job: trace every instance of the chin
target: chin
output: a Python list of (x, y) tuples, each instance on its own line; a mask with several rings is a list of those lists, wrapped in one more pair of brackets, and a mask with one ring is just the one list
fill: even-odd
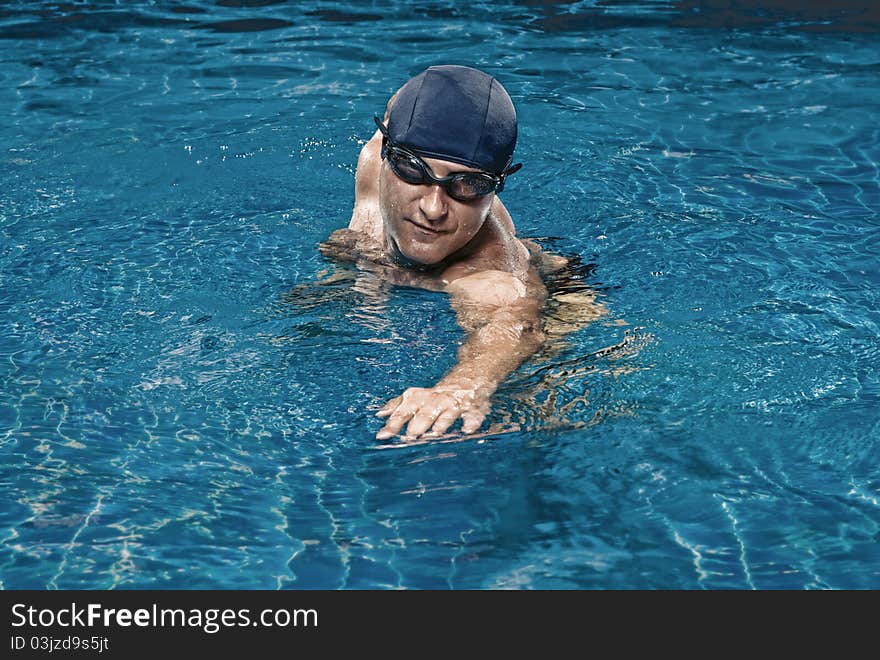
[(442, 262), (448, 255), (431, 248), (425, 249), (415, 242), (405, 242), (401, 245), (395, 241), (394, 245), (397, 259), (404, 265), (408, 266), (428, 268), (436, 265)]

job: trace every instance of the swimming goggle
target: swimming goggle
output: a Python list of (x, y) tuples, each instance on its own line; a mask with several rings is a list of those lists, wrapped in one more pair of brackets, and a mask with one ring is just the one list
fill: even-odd
[(401, 180), (413, 185), (439, 185), (451, 198), (464, 202), (474, 201), (491, 193), (498, 193), (503, 190), (506, 177), (522, 168), (522, 163), (506, 168), (500, 175), (493, 175), (486, 172), (457, 172), (444, 177), (436, 177), (429, 167), (421, 158), (411, 151), (394, 143), (389, 137), (388, 130), (377, 116), (373, 119), (383, 135), (382, 158), (387, 160), (391, 169)]

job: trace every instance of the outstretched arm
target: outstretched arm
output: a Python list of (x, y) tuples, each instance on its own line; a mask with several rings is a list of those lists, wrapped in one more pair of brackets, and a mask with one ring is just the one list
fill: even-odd
[(461, 417), (463, 433), (473, 433), (481, 426), (490, 409), (490, 399), (500, 383), (527, 358), (537, 351), (544, 339), (540, 316), (546, 294), (544, 287), (536, 273), (530, 272), (525, 281), (508, 272), (489, 270), (457, 279), (447, 286), (459, 323), (468, 335), (459, 351), (458, 362), (447, 375), (432, 388), (409, 388), (401, 395), (388, 402), (376, 415), (389, 418), (375, 438), (382, 440), (397, 435), (407, 423), (406, 439), (414, 439), (422, 435), (435, 436), (443, 434)]

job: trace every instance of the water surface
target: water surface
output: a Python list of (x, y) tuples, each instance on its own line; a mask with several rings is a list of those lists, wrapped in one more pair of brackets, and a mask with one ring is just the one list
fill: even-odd
[[(880, 388), (878, 334), (880, 163), (878, 15), (866, 3), (838, 2), (833, 12), (778, 3), (733, 11), (724, 3), (353, 3), (203, 2), (8, 3), (0, 11), (0, 105), (8, 110), (0, 134), (0, 484), (0, 586), (24, 588), (880, 588)], [(461, 334), (443, 294), (383, 286), (370, 272), (340, 266), (332, 284), (314, 284), (333, 269), (316, 246), (350, 219), (355, 161), (389, 95), (412, 75), (438, 62), (477, 66), (500, 78), (517, 104), (522, 168), (503, 194), (520, 232), (573, 259), (568, 281), (555, 283), (557, 294), (591, 302), (591, 310), (552, 305), (547, 317), (571, 332), (524, 366), (498, 392), (489, 434), (463, 441), (380, 448), (374, 410), (407, 387), (432, 385), (453, 363)]]

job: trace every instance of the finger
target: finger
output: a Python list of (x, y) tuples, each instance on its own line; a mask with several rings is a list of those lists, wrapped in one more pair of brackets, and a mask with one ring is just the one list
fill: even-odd
[(400, 406), (391, 416), (384, 427), (376, 434), (376, 439), (383, 440), (390, 438), (398, 433), (406, 422), (412, 417), (414, 411), (404, 406)]
[(483, 422), (486, 415), (480, 412), (467, 412), (462, 415), (462, 432), (465, 434), (469, 434), (474, 432), (479, 429)]
[(410, 421), (408, 426), (406, 435), (410, 437), (416, 438), (423, 434), (435, 421), (441, 411), (439, 409), (435, 410), (420, 410)]
[(387, 402), (376, 414), (376, 416), (381, 417), (385, 417), (391, 414), (400, 404), (403, 400), (403, 396), (401, 395), (394, 398)]
[(459, 412), (454, 410), (446, 410), (438, 416), (431, 430), (430, 435), (443, 435), (455, 422), (459, 416)]

